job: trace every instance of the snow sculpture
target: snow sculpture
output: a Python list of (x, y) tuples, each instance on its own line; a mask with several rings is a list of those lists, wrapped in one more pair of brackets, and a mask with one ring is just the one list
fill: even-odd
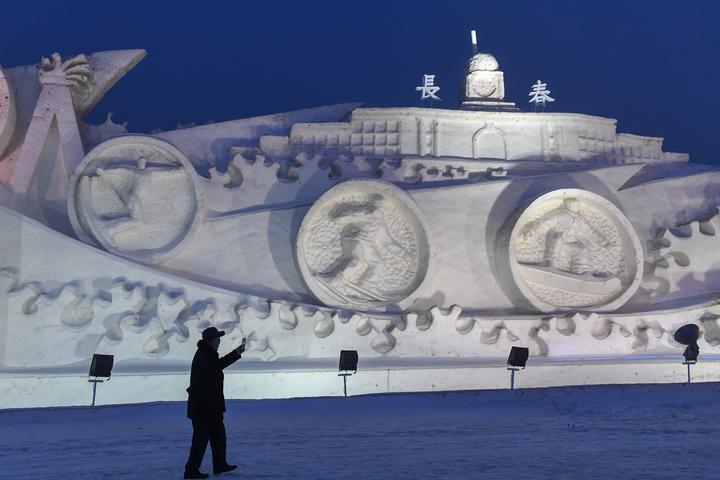
[(408, 297), (420, 286), (427, 272), (429, 252), (428, 239), (421, 221), (422, 214), (412, 200), (401, 190), (387, 183), (368, 180), (357, 180), (343, 183), (326, 192), (307, 213), (298, 234), (296, 251), (299, 265), (305, 282), (318, 299), (325, 304), (343, 307), (366, 308), (379, 308), (391, 305), (406, 305)]
[(177, 254), (200, 223), (202, 218), (201, 193), (194, 181), (195, 174), (192, 165), (183, 154), (170, 144), (150, 137), (136, 136), (125, 136), (106, 141), (92, 150), (78, 167), (72, 179), (68, 199), (68, 208), (73, 227), (80, 238), (96, 241), (108, 250), (126, 256), (155, 263), (167, 260)]
[[(280, 374), (334, 363), (339, 349), (353, 348), (392, 378), (405, 378), (412, 367), (429, 363), (501, 358), (514, 345), (528, 346), (533, 355), (553, 358), (673, 352), (672, 332), (684, 323), (696, 323), (702, 328), (701, 350), (720, 354), (720, 310), (714, 297), (720, 290), (720, 260), (714, 247), (720, 222), (708, 209), (720, 203), (720, 170), (687, 164), (688, 155), (663, 151), (661, 138), (619, 133), (614, 119), (571, 113), (520, 112), (505, 96), (503, 74), (495, 56), (477, 52), (468, 63), (462, 109), (360, 108), (358, 104), (343, 104), (141, 135), (109, 120), (100, 125), (87, 125), (82, 119), (108, 89), (145, 56), (143, 51), (131, 50), (62, 57), (55, 54), (38, 65), (0, 70), (0, 383), (3, 368), (75, 368), (96, 353), (114, 353), (119, 369), (129, 361), (139, 369), (185, 368), (201, 329), (213, 325), (227, 331), (230, 344), (248, 337), (247, 365)], [(29, 349), (19, 339), (32, 338), (39, 348)], [(276, 362), (261, 367), (251, 362)]]
[(512, 232), (510, 242), (510, 266), (517, 285), (529, 302), (540, 311), (551, 311), (574, 308), (612, 311), (624, 304), (635, 292), (642, 278), (643, 256), (641, 244), (630, 222), (612, 203), (593, 193), (575, 189), (565, 189), (547, 193), (532, 202), (519, 218)]

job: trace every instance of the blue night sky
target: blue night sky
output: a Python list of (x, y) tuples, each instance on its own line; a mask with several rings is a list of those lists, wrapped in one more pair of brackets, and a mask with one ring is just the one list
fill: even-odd
[(220, 121), (342, 102), (360, 101), (369, 106), (419, 106), (415, 89), (424, 73), (435, 73), (443, 108), (456, 108), (466, 59), (472, 54), (468, 30), (478, 29), (480, 50), (495, 54), (506, 77), (506, 97), (527, 110), (527, 92), (536, 79), (545, 80), (557, 101), (547, 111), (577, 112), (618, 118), (620, 132), (666, 137), (664, 150), (689, 152), (693, 162), (720, 164), (720, 134), (715, 130), (720, 103), (719, 27), (720, 2), (713, 1), (444, 1), (262, 1), (142, 2), (130, 1), (4, 1), (0, 37), (0, 64), (6, 67), (34, 63), (56, 50), (64, 56), (111, 49), (146, 48), (149, 56), (121, 81), (86, 119), (94, 124), (103, 121), (107, 111), (115, 112), (115, 121), (128, 121), (131, 132), (174, 128), (177, 123)]

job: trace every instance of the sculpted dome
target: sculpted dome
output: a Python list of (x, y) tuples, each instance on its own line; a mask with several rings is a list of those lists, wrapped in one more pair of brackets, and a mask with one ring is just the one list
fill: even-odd
[(468, 62), (468, 73), (478, 71), (494, 71), (498, 69), (499, 65), (495, 57), (490, 54), (486, 53), (476, 53)]

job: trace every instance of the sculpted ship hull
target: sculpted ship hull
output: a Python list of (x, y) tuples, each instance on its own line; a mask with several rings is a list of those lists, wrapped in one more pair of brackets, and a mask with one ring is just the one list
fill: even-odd
[[(354, 349), (380, 367), (449, 360), (505, 357), (511, 346), (528, 346), (534, 358), (625, 356), (646, 352), (669, 355), (678, 350), (671, 333), (687, 322), (701, 326), (701, 351), (720, 353), (715, 294), (720, 289), (717, 204), (720, 193), (720, 170), (687, 163), (687, 155), (661, 151), (662, 139), (616, 133), (615, 120), (578, 114), (522, 113), (497, 94), (505, 88), (474, 89), (472, 81), (503, 82), (492, 62), (470, 62), (466, 111), (408, 108), (366, 109), (347, 104), (136, 136), (110, 120), (96, 127), (82, 123), (82, 117), (114, 83), (145, 55), (139, 50), (46, 60), (40, 67), (18, 67), (0, 72), (0, 92), (8, 92), (9, 102), (0, 105), (0, 313), (0, 366), (6, 370), (83, 365), (93, 353), (114, 353), (118, 365), (138, 363), (148, 370), (188, 361), (200, 330), (212, 324), (228, 331), (232, 344), (247, 336), (249, 361), (277, 360), (278, 369), (335, 361), (339, 349)], [(32, 338), (39, 348), (25, 349), (19, 338)]]

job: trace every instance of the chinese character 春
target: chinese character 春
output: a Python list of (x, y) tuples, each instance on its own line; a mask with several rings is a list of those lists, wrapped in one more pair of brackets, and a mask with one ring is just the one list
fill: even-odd
[(532, 86), (532, 90), (528, 95), (533, 98), (529, 99), (529, 103), (535, 103), (536, 105), (540, 104), (544, 106), (545, 102), (554, 102), (555, 100), (548, 94), (552, 93), (547, 89), (547, 83), (543, 83), (539, 80), (534, 84)]

